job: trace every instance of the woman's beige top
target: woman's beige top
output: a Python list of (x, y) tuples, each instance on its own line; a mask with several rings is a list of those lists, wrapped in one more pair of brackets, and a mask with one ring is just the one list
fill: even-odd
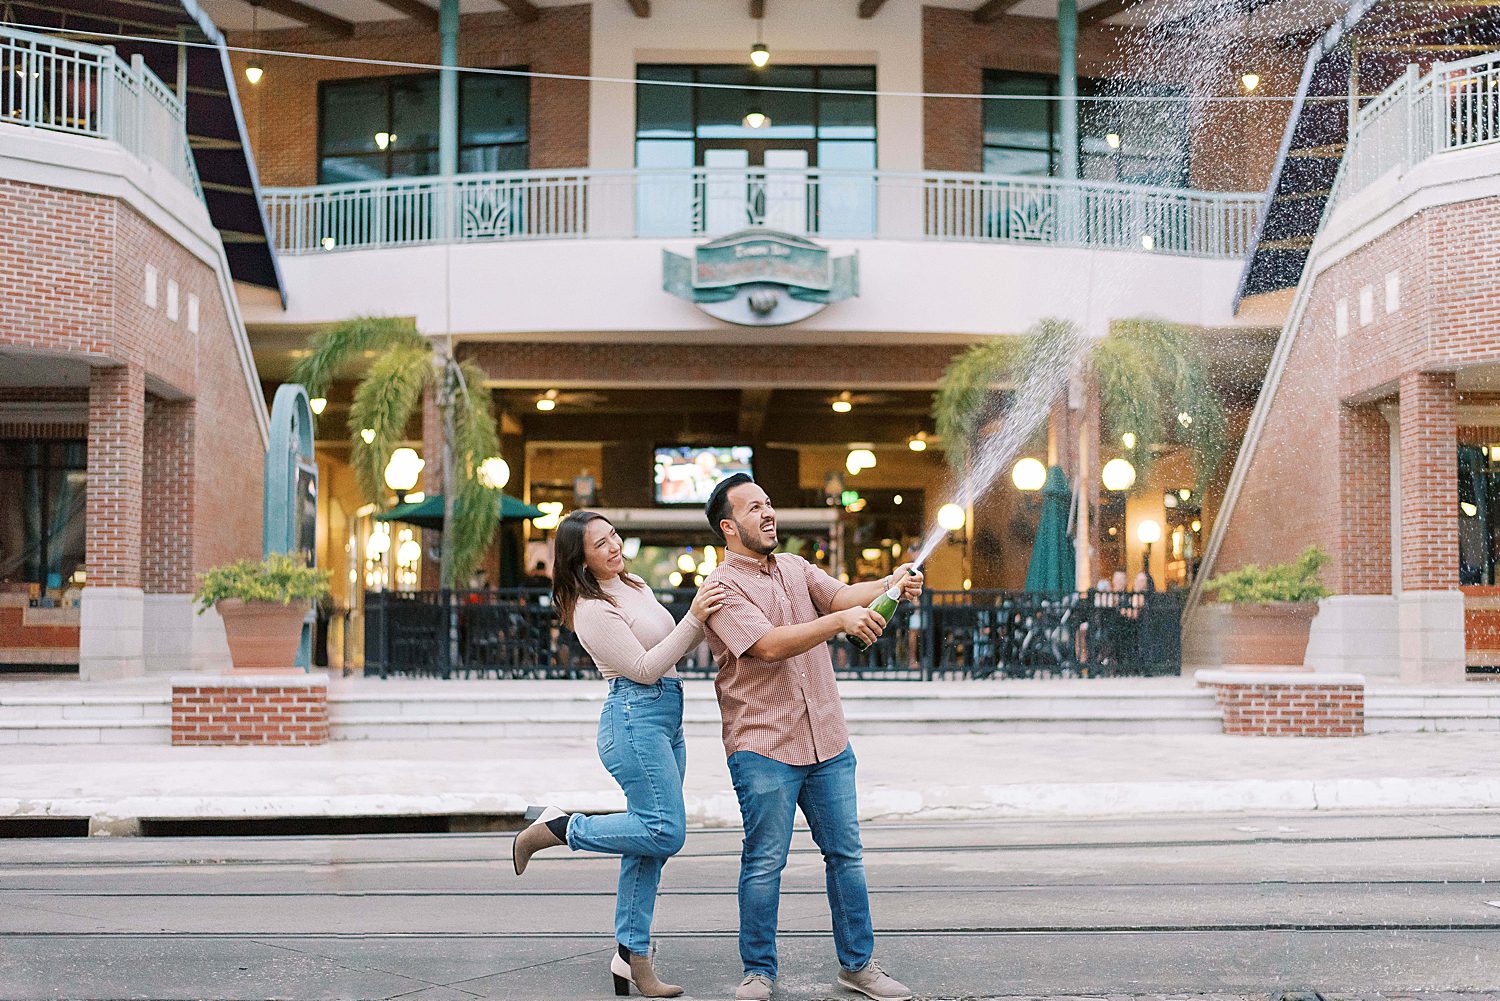
[(703, 640), (703, 624), (690, 612), (679, 622), (663, 607), (649, 587), (632, 588), (617, 577), (601, 582), (601, 588), (618, 602), (617, 606), (600, 599), (581, 599), (574, 612), (574, 629), (583, 645), (605, 678), (623, 677), (641, 684), (653, 684), (662, 677), (675, 676), (675, 664)]

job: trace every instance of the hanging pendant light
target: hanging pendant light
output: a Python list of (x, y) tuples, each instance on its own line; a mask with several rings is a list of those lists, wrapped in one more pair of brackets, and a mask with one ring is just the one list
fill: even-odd
[[(1247, 67), (1240, 76), (1240, 81), (1245, 93), (1250, 94), (1260, 85), (1261, 76), (1252, 68)], [(1247, 4), (1245, 21), (1244, 48), (1248, 54), (1253, 42), (1251, 28), (1252, 28), (1253, 8)]]
[(762, 16), (756, 18), (756, 40), (750, 50), (749, 59), (752, 66), (757, 70), (765, 68), (769, 63), (771, 58), (769, 49), (764, 43), (762, 37), (763, 15), (762, 9)]
[(763, 129), (769, 127), (771, 123), (770, 118), (757, 106), (752, 106), (743, 118), (742, 123), (746, 128), (753, 129)]
[[(259, 58), (255, 57), (249, 60), (244, 71), (246, 79), (251, 86), (257, 85), (264, 76), (264, 68)], [(261, 48), (258, 32), (258, 14), (259, 2), (252, 2), (252, 26), (253, 46), (257, 49)]]

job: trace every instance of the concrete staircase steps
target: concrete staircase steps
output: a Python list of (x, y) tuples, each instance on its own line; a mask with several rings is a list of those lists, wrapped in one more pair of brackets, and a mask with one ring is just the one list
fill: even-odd
[(170, 697), (166, 695), (101, 695), (95, 696), (20, 696), (0, 698), (0, 744), (164, 744), (170, 742)]
[(1481, 731), (1500, 732), (1500, 691), (1489, 692), (1471, 687), (1409, 688), (1390, 689), (1371, 687), (1366, 691), (1366, 730), (1371, 733), (1388, 732), (1416, 732)]

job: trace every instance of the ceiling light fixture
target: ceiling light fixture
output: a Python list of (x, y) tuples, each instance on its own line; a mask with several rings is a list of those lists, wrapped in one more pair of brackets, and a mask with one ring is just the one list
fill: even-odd
[[(264, 76), (264, 68), (258, 57), (254, 57), (249, 60), (244, 71), (246, 79), (251, 86), (257, 85)], [(258, 50), (260, 46), (258, 30), (258, 16), (259, 2), (252, 2), (252, 25), (253, 45)]]
[(742, 121), (744, 127), (755, 130), (763, 129), (769, 127), (772, 120), (757, 107), (752, 107), (746, 114)]
[(831, 404), (832, 410), (836, 413), (844, 414), (849, 413), (852, 409), (852, 401), (848, 392), (844, 390)]
[(770, 53), (768, 48), (763, 42), (757, 42), (752, 47), (750, 53), (750, 63), (757, 69), (763, 69), (770, 63)]

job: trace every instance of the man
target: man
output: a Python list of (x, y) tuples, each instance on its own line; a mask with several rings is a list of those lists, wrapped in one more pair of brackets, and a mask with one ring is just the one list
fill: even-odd
[[(893, 580), (846, 585), (794, 554), (773, 554), (778, 545), (776, 515), (767, 494), (746, 474), (736, 474), (717, 484), (705, 508), (710, 526), (726, 547), (725, 559), (709, 578), (725, 585), (725, 603), (707, 622), (707, 636), (718, 667), (716, 684), (730, 774), (740, 804), (745, 831), (739, 887), (740, 949), (745, 976), (735, 995), (739, 1001), (769, 1000), (777, 973), (776, 934), (781, 873), (787, 861), (796, 808), (800, 806), (824, 858), (840, 984), (879, 1001), (906, 1001), (912, 994), (873, 960), (873, 937), (856, 808), (855, 767), (827, 643), (841, 632), (874, 643), (886, 622), (867, 607)], [(920, 596), (923, 578), (914, 570), (901, 580), (904, 598)]]

